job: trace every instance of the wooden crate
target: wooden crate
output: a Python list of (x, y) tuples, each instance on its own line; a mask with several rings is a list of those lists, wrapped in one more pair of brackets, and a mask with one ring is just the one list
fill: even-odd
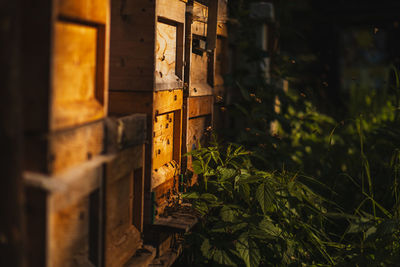
[[(189, 152), (197, 147), (199, 143), (204, 143), (206, 135), (206, 130), (212, 125), (213, 115), (213, 89), (215, 77), (214, 73), (215, 69), (215, 53), (217, 26), (217, 10), (218, 6), (216, 1), (202, 1), (203, 3), (193, 0), (188, 2), (186, 22), (187, 20), (186, 35), (186, 43), (185, 60), (186, 64), (185, 71), (185, 82), (188, 86), (188, 92), (185, 96), (184, 103), (185, 108), (184, 117), (184, 143), (183, 152)], [(188, 158), (185, 164), (188, 169), (191, 169), (191, 157)]]
[[(102, 151), (103, 127), (99, 121), (107, 115), (109, 28), (109, 2), (105, 0), (50, 0), (39, 2), (31, 0), (27, 0), (24, 7), (22, 61), (24, 79), (22, 79), (24, 107), (24, 123), (26, 135), (26, 165), (29, 170), (47, 173), (56, 173), (83, 162), (97, 155)], [(36, 14), (33, 21), (31, 14)]]
[[(180, 172), (181, 156), (182, 113), (183, 98), (184, 42), (186, 0), (160, 0), (150, 1), (146, 0), (130, 1), (114, 0), (112, 4), (111, 21), (110, 88), (109, 108), (110, 113), (118, 116), (127, 115), (138, 112), (147, 114), (148, 138), (149, 142), (146, 146), (145, 164), (145, 189), (147, 202), (145, 210), (147, 223), (151, 222), (151, 215), (150, 191), (155, 191), (157, 195), (164, 195), (158, 188), (167, 188)], [(165, 202), (162, 198), (158, 203), (158, 214), (162, 213)]]

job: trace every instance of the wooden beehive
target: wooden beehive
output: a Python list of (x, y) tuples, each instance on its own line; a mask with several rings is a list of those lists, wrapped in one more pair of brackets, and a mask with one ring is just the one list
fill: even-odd
[(103, 165), (106, 159), (101, 155), (104, 149), (104, 126), (103, 119), (107, 113), (109, 20), (109, 2), (105, 0), (53, 0), (41, 1), (25, 0), (23, 10), (22, 41), (23, 90), (25, 138), (25, 169), (27, 211), (28, 253), (28, 262), (33, 266), (97, 266), (101, 259), (101, 221)]
[(145, 188), (147, 203), (145, 210), (146, 222), (150, 223), (152, 219), (150, 198), (151, 192), (156, 196), (155, 200), (158, 214), (162, 212), (174, 190), (177, 175), (180, 173), (181, 155), (182, 113), (184, 56), (184, 36), (186, 0), (162, 0), (150, 1), (146, 0), (128, 1), (116, 0), (112, 1), (111, 26), (110, 93), (110, 113), (118, 116), (127, 115), (137, 112), (145, 113), (148, 117), (148, 140), (151, 140), (146, 147)]
[[(185, 108), (184, 119), (184, 135), (183, 139), (185, 143), (183, 150), (186, 153), (197, 147), (199, 143), (204, 143), (206, 136), (206, 129), (212, 126), (213, 96), (214, 70), (215, 66), (214, 58), (216, 39), (217, 5), (216, 1), (202, 1), (203, 3), (193, 0), (188, 2), (187, 9), (187, 17), (186, 19), (187, 25), (185, 33), (186, 37), (185, 64), (185, 82), (188, 87), (188, 91), (185, 95), (184, 104)], [(187, 168), (191, 169), (191, 157), (187, 158)]]
[[(107, 107), (109, 18), (109, 3), (105, 0), (55, 0), (38, 3), (32, 0), (27, 0), (26, 4), (23, 29), (23, 71), (25, 79), (22, 81), (25, 112), (24, 116), (25, 130), (27, 139), (25, 152), (26, 156), (25, 166), (30, 170), (52, 174), (83, 162), (97, 155), (102, 151), (103, 127), (99, 121), (106, 116)], [(29, 14), (37, 14), (34, 20), (30, 19)]]

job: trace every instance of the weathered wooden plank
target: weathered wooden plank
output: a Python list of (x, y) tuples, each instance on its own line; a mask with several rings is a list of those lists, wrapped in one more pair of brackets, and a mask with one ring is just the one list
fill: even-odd
[(136, 254), (123, 266), (126, 267), (148, 267), (151, 262), (153, 261), (156, 256), (156, 250), (153, 246), (146, 245), (142, 248), (138, 250), (137, 250)]
[(208, 71), (213, 71), (209, 69), (208, 60), (208, 55), (205, 51), (200, 55), (192, 53), (190, 72), (191, 76), (190, 81), (190, 88), (189, 95), (193, 96), (212, 95), (212, 87), (207, 83), (208, 79)]
[(184, 23), (185, 21), (186, 1), (176, 0), (157, 0), (157, 16), (160, 17), (175, 21), (180, 23)]
[(95, 266), (89, 260), (89, 198), (84, 198), (78, 202), (56, 213), (50, 213), (49, 218), (49, 235), (48, 266)]
[(105, 23), (108, 21), (109, 13), (109, 5), (108, 1), (100, 0), (57, 0), (57, 5), (58, 11), (60, 15), (66, 16), (74, 18), (101, 23)]
[(126, 176), (107, 186), (106, 199), (106, 212), (105, 247), (105, 266), (121, 266), (132, 257), (132, 256), (141, 245), (141, 241), (140, 232), (132, 225), (133, 201), (133, 188), (134, 184), (133, 179), (133, 171)]
[(147, 131), (146, 114), (135, 114), (119, 118), (107, 118), (106, 121), (107, 153), (113, 153), (117, 151), (137, 145), (145, 143), (147, 138)]
[(104, 130), (104, 126), (103, 121), (83, 126), (70, 130), (68, 130), (52, 133), (48, 137), (49, 147), (48, 154), (49, 158), (48, 165), (48, 169), (49, 173), (57, 173), (66, 169), (84, 162), (101, 153), (103, 149)]
[(160, 217), (156, 220), (152, 226), (152, 229), (157, 231), (166, 232), (181, 233), (185, 233), (189, 231), (197, 222), (199, 220), (195, 216), (187, 214), (188, 215), (180, 214), (173, 215), (175, 214), (172, 215), (167, 217)]
[(155, 59), (154, 55), (155, 45), (156, 15), (156, 1), (139, 0), (133, 1), (116, 0), (112, 1), (111, 32), (110, 79), (110, 90), (116, 90), (139, 91), (154, 91), (154, 69)]
[(155, 114), (162, 114), (168, 112), (170, 112), (175, 110), (179, 110), (182, 108), (183, 94), (182, 90), (170, 90), (168, 91), (158, 91), (154, 93), (154, 110)]
[(109, 161), (114, 157), (106, 156), (97, 156), (91, 160), (56, 175), (50, 176), (38, 173), (28, 172), (24, 172), (24, 183), (28, 186), (34, 188), (39, 188), (45, 192), (49, 193), (49, 198), (53, 201), (49, 208), (49, 212), (56, 212), (59, 210), (69, 206), (81, 199), (100, 186), (103, 173), (102, 166), (105, 162)]
[(202, 96), (200, 97), (189, 97), (188, 100), (188, 117), (191, 118), (206, 115), (212, 114), (213, 100), (213, 96)]
[(152, 116), (153, 106), (153, 92), (117, 92), (111, 91), (109, 96), (110, 98), (109, 108), (110, 114), (115, 115), (129, 115), (133, 113), (144, 113)]
[(106, 266), (121, 266), (131, 258), (137, 248), (141, 246), (141, 239), (140, 232), (143, 227), (144, 183), (143, 169), (144, 167), (144, 145), (123, 150), (117, 154), (114, 160), (107, 164), (106, 169), (106, 217), (106, 224), (105, 256)]

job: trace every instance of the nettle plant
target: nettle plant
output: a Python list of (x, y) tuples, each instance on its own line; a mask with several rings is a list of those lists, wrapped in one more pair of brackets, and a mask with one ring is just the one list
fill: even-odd
[[(200, 222), (195, 230), (187, 239), (189, 250), (185, 254), (191, 264), (214, 266), (224, 265), (233, 266), (297, 266), (321, 263), (330, 265), (336, 264), (329, 251), (341, 246), (331, 240), (322, 230), (328, 222), (324, 205), (325, 200), (299, 180), (307, 178), (300, 175), (284, 171), (267, 172), (256, 169), (251, 162), (251, 153), (247, 151), (241, 146), (230, 144), (223, 146), (213, 141), (209, 147), (201, 147), (189, 154), (193, 159), (193, 168), (196, 174), (201, 178), (199, 184), (183, 195), (184, 199), (191, 202), (194, 208), (201, 216)], [(200, 247), (200, 250), (193, 249)]]

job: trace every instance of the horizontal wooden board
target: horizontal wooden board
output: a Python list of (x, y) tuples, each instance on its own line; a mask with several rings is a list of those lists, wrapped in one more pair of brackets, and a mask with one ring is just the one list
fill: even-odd
[(57, 0), (58, 11), (60, 15), (67, 16), (73, 18), (77, 18), (83, 20), (91, 21), (99, 23), (106, 23), (108, 20), (110, 10), (109, 9), (109, 1), (105, 0)]
[(103, 122), (99, 121), (90, 124), (66, 130), (54, 132), (46, 135), (28, 136), (26, 137), (25, 148), (25, 170), (39, 172), (49, 174), (56, 174), (85, 162), (93, 157), (100, 154), (103, 150), (104, 144), (103, 139), (104, 135)]
[(175, 21), (181, 23), (185, 23), (186, 1), (178, 0), (158, 0), (157, 3), (157, 16), (160, 17)]
[(181, 90), (169, 90), (167, 91), (158, 91), (154, 93), (154, 112), (158, 114), (162, 114), (164, 113), (182, 109), (183, 99), (183, 91)]
[(213, 96), (202, 96), (198, 97), (189, 97), (188, 100), (188, 116), (189, 118), (201, 116), (210, 114), (212, 113), (213, 101)]
[(131, 115), (118, 118), (113, 118), (113, 117), (105, 119), (106, 129), (106, 147), (107, 153), (114, 153), (121, 150), (137, 145), (146, 143), (147, 137), (147, 119), (146, 114), (137, 113)]
[(63, 22), (57, 22), (55, 26), (54, 62), (53, 93), (51, 120), (51, 129), (55, 130), (95, 120), (104, 117), (104, 112), (103, 107), (96, 97), (96, 75), (97, 47), (98, 33), (97, 28), (73, 23)]
[(49, 160), (48, 164), (50, 173), (56, 173), (84, 162), (99, 154), (103, 151), (104, 130), (104, 126), (103, 121), (79, 127), (71, 130), (67, 130), (54, 133), (51, 134), (48, 141), (49, 143)]
[(112, 115), (116, 115), (120, 116), (125, 115), (130, 115), (133, 113), (144, 113), (152, 116), (153, 106), (153, 92), (128, 92), (110, 91), (109, 96), (109, 113)]

